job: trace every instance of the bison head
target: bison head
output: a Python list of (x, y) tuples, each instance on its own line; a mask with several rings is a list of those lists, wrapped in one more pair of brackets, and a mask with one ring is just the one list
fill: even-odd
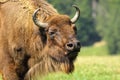
[(80, 14), (80, 11), (78, 7), (74, 6), (76, 9), (77, 10), (75, 16), (71, 19), (66, 15), (61, 15), (59, 14), (53, 15), (44, 23), (38, 20), (36, 16), (36, 15), (39, 10), (39, 9), (36, 10), (33, 15), (33, 22), (39, 27), (43, 29), (44, 29), (46, 38), (46, 41), (45, 46), (41, 54), (43, 55), (41, 59), (39, 60), (38, 64), (37, 64), (28, 72), (32, 72), (32, 70), (38, 68), (39, 70), (39, 66), (44, 65), (44, 68), (42, 67), (41, 69), (46, 69), (43, 71), (47, 72), (58, 71), (62, 71), (68, 73), (73, 71), (74, 67), (73, 63), (80, 50), (81, 45), (79, 41), (78, 41), (76, 37), (77, 33), (76, 31), (77, 31), (75, 24), (76, 20), (77, 21)]

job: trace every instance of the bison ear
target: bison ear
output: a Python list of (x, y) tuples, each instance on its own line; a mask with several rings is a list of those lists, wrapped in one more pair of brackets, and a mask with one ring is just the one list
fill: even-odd
[(32, 17), (33, 21), (35, 24), (36, 25), (39, 27), (45, 28), (48, 27), (48, 23), (44, 23), (39, 21), (37, 18), (37, 12), (41, 10), (38, 8), (39, 9), (35, 10)]

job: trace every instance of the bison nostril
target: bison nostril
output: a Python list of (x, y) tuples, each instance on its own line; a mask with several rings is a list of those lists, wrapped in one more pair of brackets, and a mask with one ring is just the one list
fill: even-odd
[(73, 50), (74, 48), (74, 44), (72, 43), (68, 43), (67, 42), (66, 47), (68, 50)]
[(73, 44), (67, 44), (68, 47), (73, 47)]

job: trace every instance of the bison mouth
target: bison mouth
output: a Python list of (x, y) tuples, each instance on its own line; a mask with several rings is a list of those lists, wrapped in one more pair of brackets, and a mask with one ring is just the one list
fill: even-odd
[(67, 54), (67, 58), (68, 56), (69, 60), (73, 62), (76, 58), (77, 57), (79, 52), (81, 51), (79, 50), (75, 50), (73, 51), (69, 51)]
[(77, 54), (81, 51), (79, 50), (74, 51), (68, 52), (67, 56), (70, 57), (74, 56), (75, 55), (79, 55)]

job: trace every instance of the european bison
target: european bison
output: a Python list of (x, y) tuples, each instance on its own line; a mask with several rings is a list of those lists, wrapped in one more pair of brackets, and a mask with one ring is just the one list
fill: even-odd
[(66, 15), (62, 15), (57, 12), (51, 5), (44, 0), (7, 0), (4, 2), (0, 2), (0, 19), (1, 17), (0, 25), (1, 23), (0, 30), (0, 71), (2, 74), (4, 80), (31, 80), (34, 76), (38, 75), (42, 75), (47, 73), (50, 72), (62, 71), (63, 72), (68, 73), (72, 72), (74, 68), (74, 64), (73, 63), (76, 57), (77, 56), (81, 46), (79, 41), (76, 38), (76, 28), (75, 23), (78, 19), (80, 12), (79, 8), (76, 6), (72, 6), (76, 9), (76, 13), (75, 16), (71, 19)]

